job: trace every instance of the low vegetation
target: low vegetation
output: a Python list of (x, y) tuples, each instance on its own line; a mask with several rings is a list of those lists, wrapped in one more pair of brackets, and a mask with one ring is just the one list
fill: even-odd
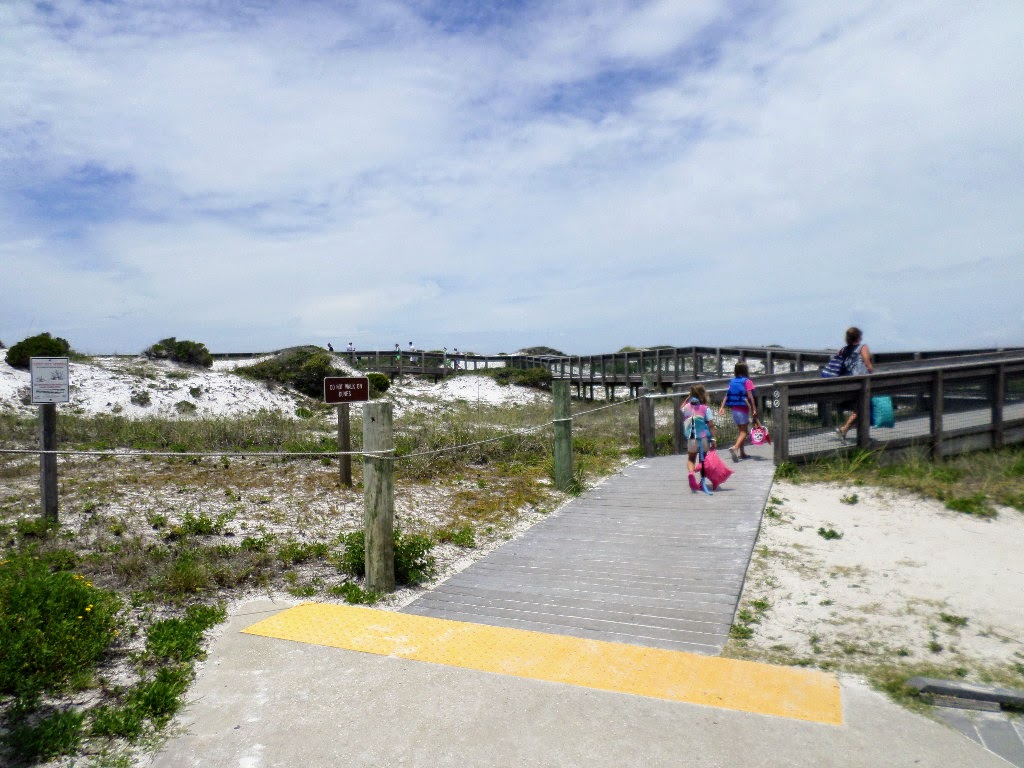
[[(311, 403), (299, 419), (267, 413), (233, 418), (166, 419), (62, 414), (58, 426), (61, 448), (102, 449), (124, 448), (188, 454), (220, 450), (241, 456), (62, 456), (60, 524), (50, 525), (38, 516), (38, 464), (32, 458), (0, 453), (0, 585), (0, 631), (5, 640), (0, 647), (0, 765), (28, 765), (86, 752), (114, 765), (153, 740), (181, 705), (197, 659), (202, 658), (205, 630), (224, 618), (223, 603), (253, 590), (369, 605), (388, 597), (366, 590), (363, 578), (361, 464), (354, 461), (355, 489), (339, 484), (335, 411)], [(406, 586), (424, 583), (467, 548), (495, 545), (522, 517), (552, 510), (565, 498), (553, 488), (549, 405), (494, 407), (455, 402), (431, 412), (412, 412), (396, 420), (396, 576)], [(612, 471), (637, 450), (634, 408), (615, 408), (589, 413), (587, 403), (575, 403), (574, 439), (578, 485)], [(37, 438), (35, 419), (0, 414), (5, 446), (30, 447)], [(43, 637), (64, 665), (40, 656), (35, 667), (25, 665), (30, 650)], [(280, 451), (316, 454), (288, 459), (247, 454)], [(357, 449), (362, 430), (351, 430)]]
[[(912, 610), (930, 612), (930, 633), (922, 638), (918, 647), (895, 647), (879, 635), (866, 639), (843, 631), (841, 617), (828, 624), (835, 636), (809, 635), (809, 652), (788, 645), (758, 646), (752, 640), (765, 613), (748, 601), (739, 607), (726, 653), (735, 657), (863, 674), (874, 686), (909, 708), (923, 710), (928, 704), (906, 681), (915, 676), (969, 680), (977, 683), (1015, 688), (1024, 687), (1024, 655), (1018, 652), (1010, 664), (984, 662), (957, 654), (957, 632), (969, 630), (987, 638), (992, 630), (978, 625), (968, 617), (921, 604)], [(805, 465), (783, 464), (776, 469), (776, 477), (797, 484), (825, 482), (839, 484), (844, 490), (838, 501), (853, 506), (863, 501), (855, 489), (879, 488), (915, 494), (942, 502), (947, 509), (969, 515), (987, 517), (1024, 511), (1024, 450), (1020, 446), (951, 457), (934, 463), (923, 454), (912, 454), (897, 462), (877, 452), (858, 452)], [(748, 578), (757, 573), (759, 559), (795, 558), (792, 568), (807, 580), (849, 578), (851, 588), (857, 587), (858, 567), (834, 568), (827, 574), (815, 573), (800, 551), (788, 553), (757, 548)], [(773, 495), (765, 509), (766, 524), (777, 525), (786, 522), (784, 499)], [(827, 525), (817, 528), (817, 535), (829, 542), (843, 538), (843, 532)], [(832, 605), (832, 600), (822, 600), (819, 605)], [(774, 585), (767, 581), (762, 587), (772, 589)]]
[(212, 367), (213, 361), (212, 355), (203, 343), (186, 340), (178, 340), (174, 337), (169, 337), (152, 345), (143, 352), (145, 356), (152, 359), (165, 359), (181, 364), (208, 368)]
[[(777, 468), (776, 477), (794, 482), (835, 482), (856, 486), (874, 486), (908, 492), (941, 501), (951, 510), (984, 517), (996, 515), (999, 506), (1024, 511), (1024, 449), (1014, 447), (1001, 450), (978, 452), (951, 457), (935, 463), (922, 453), (913, 454), (901, 461), (884, 461), (885, 455), (875, 451), (860, 451), (847, 456), (839, 456), (806, 465), (784, 464)], [(843, 498), (844, 503), (853, 504), (857, 503), (857, 493), (850, 493)]]
[[(243, 376), (272, 384), (284, 384), (312, 398), (323, 399), (323, 378), (333, 376), (344, 376), (345, 372), (335, 364), (333, 356), (327, 351), (319, 347), (306, 345), (282, 350), (271, 357), (251, 365), (236, 368), (235, 372)], [(379, 382), (374, 386), (379, 387)]]
[(8, 349), (6, 361), (10, 366), (27, 370), (30, 366), (30, 358), (35, 357), (69, 357), (72, 353), (69, 341), (60, 337), (52, 337), (49, 331), (27, 338), (15, 344)]

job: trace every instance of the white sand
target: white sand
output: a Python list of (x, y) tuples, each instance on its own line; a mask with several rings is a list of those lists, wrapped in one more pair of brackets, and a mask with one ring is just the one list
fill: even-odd
[[(1024, 514), (1004, 507), (996, 519), (984, 519), (946, 510), (940, 502), (879, 490), (823, 484), (800, 485), (778, 482), (772, 494), (779, 517), (765, 516), (741, 604), (747, 606), (760, 597), (770, 603), (750, 643), (764, 649), (773, 648), (796, 657), (829, 658), (923, 661), (979, 667), (1024, 661)], [(842, 538), (825, 539), (818, 530), (841, 532)]]
[[(282, 387), (274, 387), (236, 375), (233, 370), (241, 365), (250, 365), (264, 358), (219, 360), (209, 369), (181, 366), (168, 361), (154, 361), (141, 356), (136, 358), (112, 357), (94, 357), (87, 363), (70, 363), (71, 403), (58, 406), (62, 412), (87, 414), (118, 414), (131, 418), (154, 416), (173, 418), (194, 416), (203, 417), (251, 414), (263, 410), (294, 416), (297, 407), (313, 405), (314, 400)], [(471, 404), (504, 405), (531, 402), (546, 397), (540, 391), (514, 385), (503, 386), (485, 376), (463, 374), (450, 377), (435, 384), (406, 376), (395, 383), (387, 394), (399, 414), (405, 408), (433, 408), (460, 401)], [(6, 365), (7, 349), (0, 351), (0, 411), (31, 415), (37, 411), (30, 403), (29, 372)], [(141, 393), (149, 394), (149, 405), (141, 405), (131, 401)], [(339, 368), (347, 369), (342, 357), (334, 356)], [(183, 406), (179, 403), (194, 405), (196, 410)]]

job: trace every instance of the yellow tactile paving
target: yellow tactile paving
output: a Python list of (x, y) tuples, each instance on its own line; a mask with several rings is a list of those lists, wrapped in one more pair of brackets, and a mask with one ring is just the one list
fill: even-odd
[(344, 605), (307, 603), (280, 612), (245, 629), (246, 633), (307, 643), (630, 694), (837, 725), (843, 723), (839, 685), (834, 676), (815, 671), (615, 643), (452, 621)]

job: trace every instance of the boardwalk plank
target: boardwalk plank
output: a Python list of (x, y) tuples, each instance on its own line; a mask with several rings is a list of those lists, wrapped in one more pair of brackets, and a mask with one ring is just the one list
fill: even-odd
[(512, 541), (465, 569), (402, 609), (415, 614), (708, 654), (718, 653), (727, 639), (774, 472), (768, 449), (756, 449), (759, 458), (733, 466), (735, 474), (714, 497), (690, 493), (685, 476), (685, 459), (677, 456), (640, 460), (568, 504)]

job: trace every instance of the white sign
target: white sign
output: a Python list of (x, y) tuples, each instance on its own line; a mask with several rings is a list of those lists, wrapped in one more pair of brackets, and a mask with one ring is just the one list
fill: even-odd
[(31, 357), (30, 362), (31, 390), (31, 404), (70, 403), (69, 365), (69, 359), (65, 357)]

